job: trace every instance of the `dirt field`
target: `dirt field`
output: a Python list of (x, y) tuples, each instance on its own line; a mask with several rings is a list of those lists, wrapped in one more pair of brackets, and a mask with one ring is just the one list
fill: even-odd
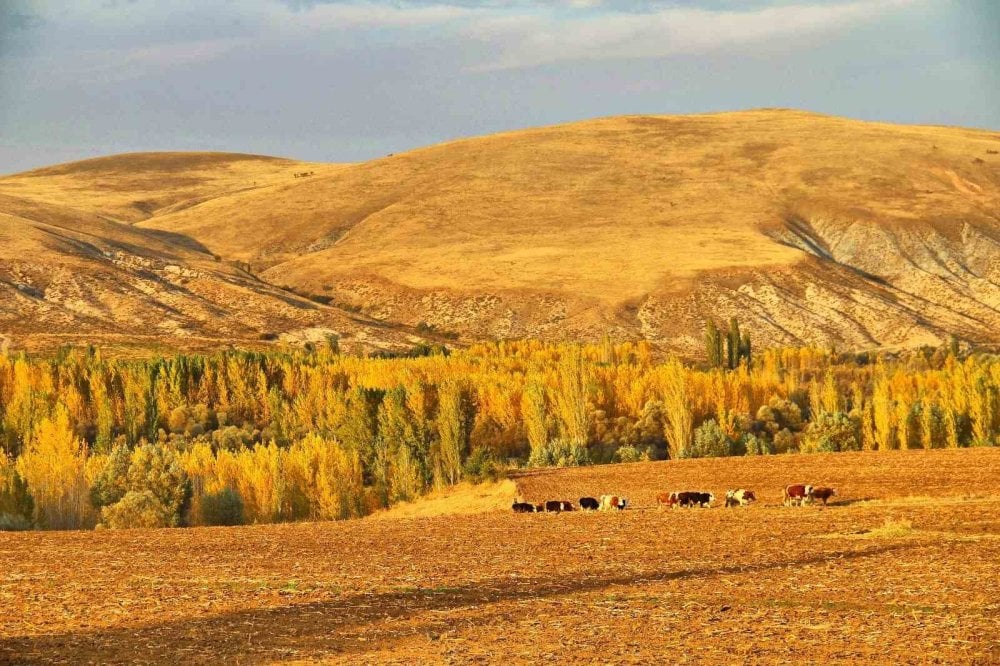
[[(859, 663), (999, 663), (1000, 657), (1000, 449), (711, 460), (613, 466), (533, 474), (516, 480), (526, 499), (566, 498), (620, 491), (632, 498), (636, 508), (625, 512), (513, 515), (508, 508), (480, 514), (368, 520), (340, 523), (121, 532), (0, 534), (0, 662), (86, 662), (255, 663), (281, 661), (357, 663)], [(760, 505), (742, 509), (683, 509), (661, 512), (649, 508), (655, 490), (703, 488), (720, 495), (727, 485), (752, 487), (762, 496)], [(780, 486), (799, 481), (837, 485), (842, 494), (831, 507), (781, 508)]]

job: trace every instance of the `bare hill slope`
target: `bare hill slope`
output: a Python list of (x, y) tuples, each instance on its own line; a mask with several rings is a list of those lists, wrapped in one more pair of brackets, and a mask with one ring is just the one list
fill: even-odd
[(995, 341), (1000, 318), (1000, 132), (868, 123), (796, 111), (759, 110), (708, 115), (617, 117), (460, 140), (355, 165), (313, 165), (245, 156), (168, 157), (131, 156), (100, 177), (88, 176), (97, 160), (0, 179), (0, 193), (86, 211), (165, 233), (228, 260), (244, 262), (261, 281), (361, 307), (367, 315), (396, 327), (425, 321), (469, 339), (489, 337), (645, 337), (667, 348), (695, 352), (705, 318), (739, 316), (759, 344), (811, 342), (859, 348), (939, 343), (953, 333), (971, 341)]
[(126, 348), (159, 345), (192, 349), (213, 348), (232, 343), (266, 344), (262, 341), (283, 332), (293, 338), (321, 340), (330, 332), (352, 337), (347, 346), (380, 347), (405, 337), (363, 317), (320, 304), (269, 285), (228, 263), (219, 261), (193, 240), (167, 232), (139, 229), (90, 213), (0, 194), (0, 350), (10, 345), (31, 350), (50, 349), (65, 343), (87, 342)]

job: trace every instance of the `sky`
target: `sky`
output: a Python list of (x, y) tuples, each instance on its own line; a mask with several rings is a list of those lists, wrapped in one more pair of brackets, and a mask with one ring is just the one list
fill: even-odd
[(257, 153), (328, 162), (359, 161), (460, 137), (610, 115), (695, 113), (763, 107), (790, 107), (862, 119), (909, 123), (960, 125), (1000, 130), (1000, 0), (700, 0), (696, 1), (524, 0), (367, 0), (0, 0), (0, 174), (121, 151), (204, 150)]

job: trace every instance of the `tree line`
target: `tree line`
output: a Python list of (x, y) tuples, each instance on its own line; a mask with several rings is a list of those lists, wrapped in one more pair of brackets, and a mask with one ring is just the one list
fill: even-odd
[(332, 519), (359, 516), (461, 481), (495, 477), (511, 467), (561, 465), (707, 456), (996, 445), (999, 422), (1000, 363), (989, 354), (960, 358), (954, 349), (925, 349), (894, 356), (840, 354), (817, 348), (767, 349), (751, 357), (749, 339), (733, 321), (725, 337), (713, 323), (707, 330), (708, 365), (655, 359), (647, 343), (554, 344), (531, 341), (483, 343), (455, 353), (414, 358), (371, 358), (340, 355), (335, 348), (273, 352), (226, 351), (211, 355), (182, 355), (133, 360), (106, 358), (96, 349), (68, 349), (51, 358), (0, 354), (0, 529), (168, 526)]

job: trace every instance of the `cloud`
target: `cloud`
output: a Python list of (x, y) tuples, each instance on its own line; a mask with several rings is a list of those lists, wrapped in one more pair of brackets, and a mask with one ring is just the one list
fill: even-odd
[(850, 25), (877, 20), (883, 14), (923, 0), (843, 0), (825, 3), (817, 0), (797, 4), (779, 0), (704, 0), (698, 4), (648, 0), (613, 2), (606, 0), (560, 0), (553, 2), (531, 2), (524, 0), (413, 0), (409, 2), (355, 2), (347, 0), (288, 0), (284, 4), (294, 10), (289, 23), (306, 32), (343, 28), (384, 29), (436, 28), (441, 36), (453, 37), (489, 55), (464, 66), (473, 71), (527, 68), (559, 62), (635, 58), (660, 58), (781, 42), (799, 44), (824, 33), (831, 33)]
[(633, 58), (659, 58), (689, 54), (701, 54), (717, 50), (785, 40), (802, 40), (838, 30), (850, 24), (874, 20), (882, 14), (910, 4), (912, 0), (868, 0), (827, 4), (771, 6), (742, 11), (669, 8), (643, 13), (606, 12), (575, 17), (544, 15), (512, 14), (483, 19), (465, 26), (465, 36), (490, 46), (495, 57), (477, 67), (484, 70), (521, 68), (566, 61)]

